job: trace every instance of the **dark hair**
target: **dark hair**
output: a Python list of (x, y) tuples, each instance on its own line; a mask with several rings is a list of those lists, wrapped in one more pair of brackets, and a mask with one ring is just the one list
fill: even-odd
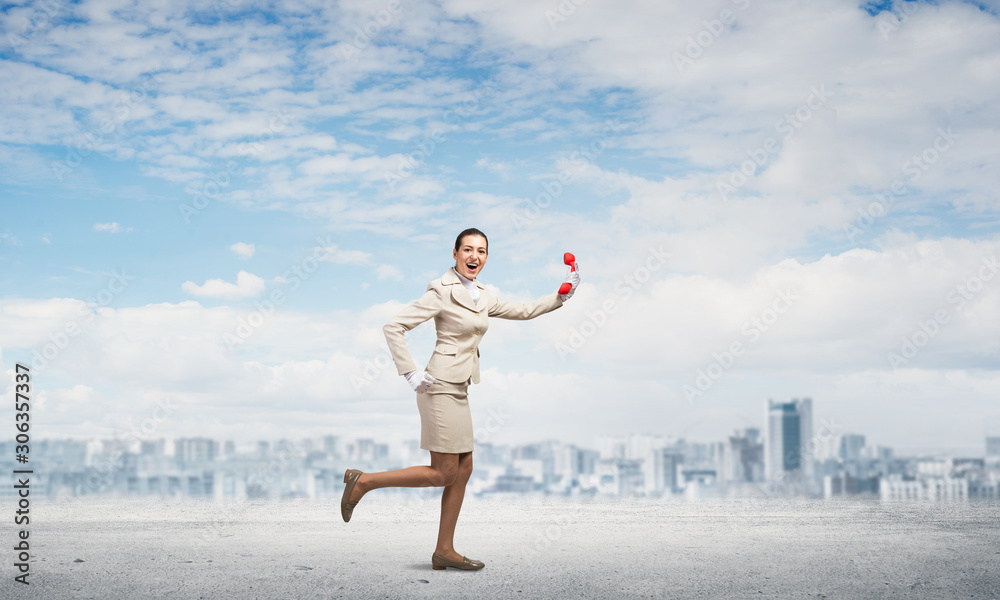
[(460, 233), (456, 239), (455, 244), (455, 249), (457, 252), (460, 248), (464, 237), (470, 235), (474, 235), (483, 237), (486, 242), (486, 248), (488, 254), (488, 238), (483, 232), (476, 228), (468, 228)]

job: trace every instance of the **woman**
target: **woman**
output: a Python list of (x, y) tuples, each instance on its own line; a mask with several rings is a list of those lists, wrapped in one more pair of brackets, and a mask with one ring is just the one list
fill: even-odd
[[(384, 326), (383, 330), (399, 374), (404, 376), (414, 390), (421, 419), (421, 448), (430, 451), (432, 465), (366, 474), (355, 468), (345, 471), (345, 488), (342, 500), (342, 515), (346, 523), (362, 496), (370, 490), (391, 486), (404, 487), (444, 486), (438, 541), (432, 560), (433, 568), (439, 570), (451, 567), (470, 570), (483, 568), (484, 563), (462, 556), (453, 548), (453, 537), (467, 482), (472, 472), (473, 430), (467, 395), (468, 384), (480, 382), (478, 346), (488, 327), (488, 316), (510, 319), (531, 319), (558, 308), (574, 293), (579, 281), (578, 269), (571, 271), (566, 280), (572, 286), (566, 294), (553, 293), (527, 304), (507, 302), (494, 297), (476, 278), (486, 265), (488, 254), (488, 240), (483, 232), (472, 227), (458, 234), (452, 254), (457, 263), (441, 277), (429, 283), (423, 296), (402, 310)], [(437, 337), (435, 349), (425, 369), (419, 370), (406, 347), (405, 332), (432, 318), (435, 322)]]

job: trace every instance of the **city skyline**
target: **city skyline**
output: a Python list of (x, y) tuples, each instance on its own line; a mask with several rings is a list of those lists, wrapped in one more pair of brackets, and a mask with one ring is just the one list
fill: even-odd
[[(509, 492), (578, 495), (646, 496), (692, 500), (717, 498), (776, 497), (879, 497), (882, 501), (1000, 499), (1000, 436), (985, 439), (986, 457), (896, 457), (891, 448), (868, 445), (863, 434), (820, 431), (809, 440), (793, 442), (799, 447), (789, 451), (791, 436), (782, 434), (775, 438), (750, 426), (721, 442), (700, 443), (640, 434), (599, 437), (594, 447), (580, 447), (551, 440), (513, 447), (477, 444), (478, 456), (471, 491), (477, 495)], [(401, 468), (427, 458), (415, 439), (395, 448), (371, 439), (344, 440), (332, 434), (319, 439), (264, 441), (246, 445), (206, 438), (184, 438), (177, 440), (47, 440), (36, 443), (32, 461), (35, 494), (59, 499), (97, 497), (108, 494), (135, 496), (192, 496), (219, 501), (334, 496), (340, 492), (340, 475), (346, 465), (376, 470)], [(765, 469), (766, 456), (775, 452), (773, 445), (785, 448), (785, 463)], [(766, 411), (788, 412), (794, 404), (768, 403)], [(15, 443), (0, 443), (5, 456)], [(812, 428), (794, 421), (794, 431)], [(7, 488), (0, 495), (12, 495)]]

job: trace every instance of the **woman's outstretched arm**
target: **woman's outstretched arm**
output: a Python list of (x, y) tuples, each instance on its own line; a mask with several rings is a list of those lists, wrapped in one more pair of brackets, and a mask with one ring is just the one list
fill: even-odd
[(523, 320), (531, 319), (561, 307), (563, 302), (558, 293), (552, 293), (542, 298), (526, 303), (509, 302), (493, 297), (493, 304), (489, 307), (488, 316), (506, 319)]

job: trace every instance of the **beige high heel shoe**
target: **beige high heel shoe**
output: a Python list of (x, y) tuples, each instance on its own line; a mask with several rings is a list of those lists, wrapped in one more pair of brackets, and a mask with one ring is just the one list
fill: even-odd
[(449, 567), (466, 570), (477, 570), (482, 568), (486, 565), (481, 561), (470, 559), (464, 556), (462, 561), (453, 561), (442, 557), (434, 553), (432, 556), (432, 568), (435, 570), (443, 570)]
[(343, 494), (341, 504), (342, 517), (345, 522), (349, 522), (354, 508), (358, 503), (358, 501), (350, 502), (349, 500), (354, 487), (363, 471), (355, 469), (349, 469), (345, 471), (344, 481), (346, 485)]

